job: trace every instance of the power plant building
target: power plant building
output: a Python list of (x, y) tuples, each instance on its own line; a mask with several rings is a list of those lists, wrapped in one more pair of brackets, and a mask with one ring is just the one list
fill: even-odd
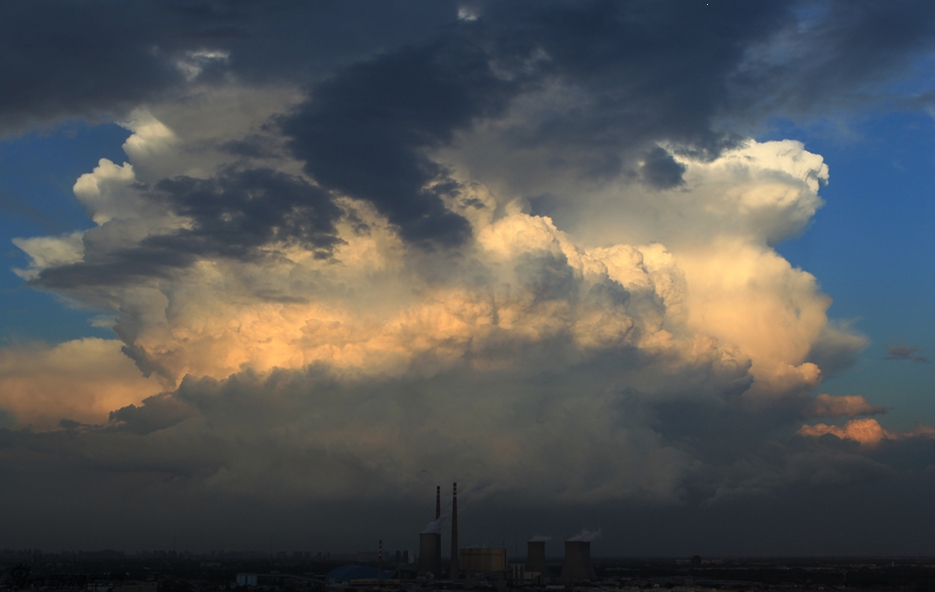
[(459, 558), (460, 560), (460, 567), (463, 572), (476, 574), (483, 573), (505, 573), (508, 569), (507, 550), (504, 548), (465, 548), (460, 550)]
[(436, 486), (436, 495), (435, 520), (427, 525), (426, 529), (419, 534), (419, 551), (417, 571), (419, 575), (430, 575), (435, 578), (440, 578), (442, 574), (441, 528), (442, 524), (440, 486)]

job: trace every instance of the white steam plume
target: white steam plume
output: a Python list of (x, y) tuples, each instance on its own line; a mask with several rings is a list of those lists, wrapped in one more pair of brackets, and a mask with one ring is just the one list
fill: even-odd
[(566, 540), (569, 541), (584, 542), (589, 542), (601, 537), (601, 529), (594, 531), (584, 529), (574, 536)]
[(440, 534), (445, 520), (444, 515), (438, 519), (430, 522), (429, 522), (423, 530), (421, 534)]

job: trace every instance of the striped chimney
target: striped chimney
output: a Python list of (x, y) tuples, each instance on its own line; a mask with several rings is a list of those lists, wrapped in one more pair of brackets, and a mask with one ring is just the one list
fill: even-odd
[(454, 580), (458, 578), (460, 574), (459, 563), (458, 534), (457, 509), (457, 485), (455, 481), (453, 485), (452, 518), (451, 516), (451, 548), (450, 571), (450, 579)]

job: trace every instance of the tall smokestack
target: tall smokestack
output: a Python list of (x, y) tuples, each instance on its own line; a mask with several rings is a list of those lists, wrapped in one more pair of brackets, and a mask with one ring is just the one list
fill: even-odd
[(436, 505), (435, 520), (439, 520), (441, 516), (441, 510), (440, 489), (440, 485), (438, 485), (436, 489)]
[(527, 542), (528, 548), (527, 559), (525, 567), (526, 573), (539, 573), (543, 577), (548, 577), (548, 568), (545, 555), (545, 540), (531, 540)]
[(590, 551), (590, 541), (573, 540), (565, 541), (565, 555), (561, 575), (561, 579), (566, 581), (581, 580), (592, 580), (597, 578), (593, 568)]
[(454, 580), (458, 578), (460, 574), (459, 563), (458, 534), (457, 509), (457, 485), (455, 481), (453, 485), (452, 518), (451, 516), (451, 548), (450, 571), (450, 579)]

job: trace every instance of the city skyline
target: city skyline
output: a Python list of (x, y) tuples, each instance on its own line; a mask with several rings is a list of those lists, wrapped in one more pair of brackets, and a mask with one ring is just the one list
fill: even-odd
[(381, 539), (388, 549), (417, 549), (437, 484), (459, 483), (460, 548), (600, 531), (594, 556), (919, 555), (935, 553), (935, 365), (935, 271), (935, 4), (918, 0), (645, 1), (641, 0), (244, 2), (212, 0), (41, 2), (0, 7), (0, 82), (0, 237), (8, 265), (0, 275), (0, 507), (10, 509), (0, 548), (165, 549), (170, 539), (189, 549), (354, 549)]

